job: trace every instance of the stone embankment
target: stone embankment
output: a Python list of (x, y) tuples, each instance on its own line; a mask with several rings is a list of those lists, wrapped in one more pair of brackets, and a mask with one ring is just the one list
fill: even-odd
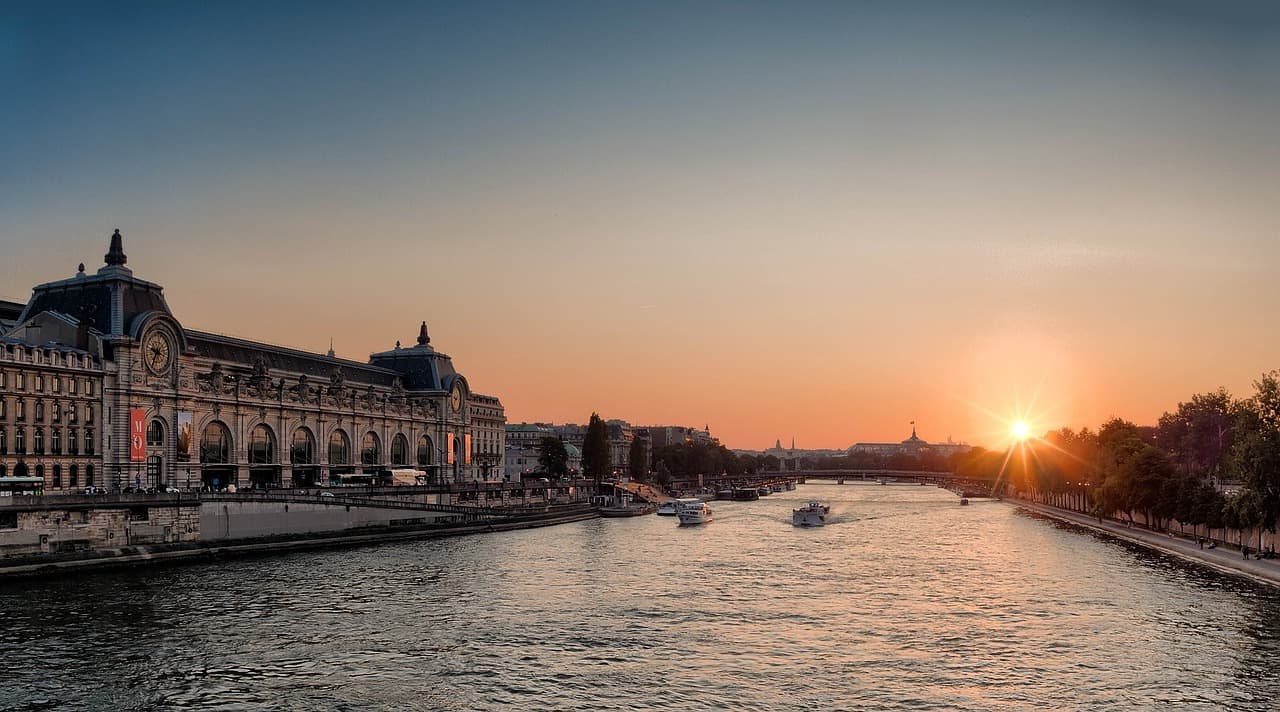
[(335, 532), (193, 542), (182, 542), (79, 552), (74, 555), (17, 557), (0, 561), (0, 578), (54, 575), (97, 569), (173, 563), (206, 561), (243, 556), (305, 550), (343, 547), (542, 527), (600, 517), (598, 508), (589, 505), (572, 504), (539, 507), (488, 520), (464, 522), (448, 521), (423, 525), (381, 526)]
[(1048, 505), (1019, 500), (1007, 500), (1017, 507), (1147, 548), (1215, 569), (1220, 572), (1249, 579), (1258, 583), (1280, 587), (1280, 559), (1268, 560), (1244, 559), (1238, 547), (1220, 546), (1214, 548), (1202, 548), (1197, 539), (1136, 527), (1131, 527), (1122, 522), (1108, 519), (1101, 520), (1097, 518)]

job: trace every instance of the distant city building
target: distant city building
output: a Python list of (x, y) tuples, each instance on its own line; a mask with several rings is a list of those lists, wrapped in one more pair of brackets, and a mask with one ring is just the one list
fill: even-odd
[(892, 443), (882, 443), (864, 442), (856, 443), (847, 450), (849, 454), (861, 453), (885, 456), (891, 456), (899, 454), (917, 456), (926, 453), (931, 453), (946, 458), (957, 452), (965, 452), (972, 448), (967, 444), (952, 442), (950, 438), (944, 443), (930, 443), (918, 437), (915, 426), (913, 421), (911, 436), (903, 441)]
[(169, 308), (160, 285), (133, 276), (118, 230), (111, 238), (104, 266), (91, 275), (81, 267), (74, 277), (37, 286), (17, 316), (12, 302), (0, 302), (0, 465), (10, 475), (42, 477), (44, 491), (72, 491), (90, 485), (112, 487), (270, 487), (388, 481), (392, 467), (424, 469), (433, 481), (480, 479), (501, 465), (504, 415), (499, 399), (475, 393), (448, 356), (432, 348), (424, 321), (416, 345), (372, 354), (365, 363), (219, 335), (185, 328)]

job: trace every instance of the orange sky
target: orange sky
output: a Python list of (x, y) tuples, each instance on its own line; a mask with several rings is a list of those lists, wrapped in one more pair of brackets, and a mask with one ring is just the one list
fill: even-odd
[(592, 411), (642, 424), (708, 425), (730, 447), (761, 448), (794, 436), (799, 447), (845, 447), (858, 440), (902, 440), (915, 420), (924, 439), (996, 443), (1005, 435), (999, 416), (1032, 405), (1037, 426), (1095, 426), (1113, 414), (1148, 423), (1192, 394), (1224, 386), (1243, 396), (1260, 372), (1280, 366), (1276, 266), (1280, 264), (1280, 98), (1275, 12), (1227, 7), (1211, 22), (1132, 9), (1046, 9), (1010, 16), (998, 5), (938, 6), (931, 12), (862, 15), (854, 6), (794, 15), (752, 5), (726, 14), (688, 5), (577, 7), (569, 23), (550, 9), (514, 9), (503, 21), (418, 6), (406, 18), (317, 12), (306, 35), (290, 31), (292, 19), (265, 6), (252, 26), (212, 5), (196, 23), (170, 13), (124, 18), (86, 11), (81, 28), (17, 19), (19, 62), (0, 65), (14, 110), (0, 124), (0, 296), (24, 300), (32, 285), (100, 264), (111, 229), (120, 228), (135, 273), (160, 284), (184, 325), (323, 352), (333, 336), (338, 354), (357, 359), (415, 337), (421, 319), (477, 390), (501, 396), (510, 420), (586, 421)]

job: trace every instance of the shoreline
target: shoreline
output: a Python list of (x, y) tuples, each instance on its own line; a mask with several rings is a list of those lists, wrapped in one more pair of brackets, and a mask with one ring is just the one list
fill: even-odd
[(598, 518), (600, 513), (593, 509), (576, 508), (567, 512), (553, 512), (498, 521), (471, 524), (405, 528), (381, 531), (357, 530), (351, 533), (330, 532), (311, 536), (232, 541), (181, 546), (169, 545), (140, 546), (114, 550), (95, 557), (18, 563), (9, 565), (0, 562), (0, 583), (11, 580), (63, 575), (81, 572), (158, 565), (174, 565), (297, 551), (331, 549), (544, 527)]
[(1014, 499), (1004, 500), (1015, 507), (1095, 532), (1113, 538), (1176, 557), (1188, 562), (1209, 567), (1221, 573), (1247, 579), (1253, 582), (1280, 590), (1280, 559), (1272, 560), (1243, 559), (1237, 549), (1216, 548), (1212, 549), (1200, 549), (1195, 542), (1144, 529), (1128, 527), (1121, 523), (1110, 520), (1099, 521), (1094, 517), (1051, 506)]

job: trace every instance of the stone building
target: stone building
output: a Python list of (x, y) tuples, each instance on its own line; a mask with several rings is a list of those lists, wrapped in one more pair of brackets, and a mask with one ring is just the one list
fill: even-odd
[[(366, 363), (188, 329), (168, 307), (160, 285), (134, 277), (116, 230), (102, 268), (92, 275), (81, 270), (72, 278), (39, 285), (14, 323), (2, 336), (9, 360), (0, 360), (2, 372), (25, 373), (26, 385), (37, 371), (46, 379), (75, 377), (79, 394), (59, 394), (59, 409), (92, 407), (83, 419), (101, 413), (101, 424), (80, 422), (76, 436), (97, 457), (97, 483), (110, 487), (282, 487), (385, 482), (392, 467), (424, 468), (434, 482), (480, 479), (486, 474), (473, 455), (502, 449), (492, 432), (504, 419), (498, 398), (476, 394), (448, 356), (432, 348), (425, 321), (420, 326), (416, 345), (374, 353)], [(45, 490), (69, 490), (87, 483), (83, 478), (73, 485), (68, 475), (57, 484), (46, 466)], [(9, 409), (21, 398), (30, 412), (36, 400), (6, 387), (3, 399)], [(31, 360), (45, 358), (62, 359), (60, 367)]]

